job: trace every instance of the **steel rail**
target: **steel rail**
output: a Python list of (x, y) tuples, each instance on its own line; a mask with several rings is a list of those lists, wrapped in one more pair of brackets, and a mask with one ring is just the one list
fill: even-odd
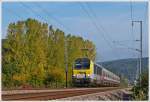
[(73, 90), (69, 90), (65, 91), (67, 90), (61, 91), (63, 90), (59, 91), (45, 92), (32, 93), (28, 93), (22, 94), (24, 93), (20, 94), (12, 94), (6, 95), (8, 94), (3, 95), (2, 93), (2, 100), (8, 101), (9, 100), (51, 100), (63, 98), (75, 96), (88, 94), (102, 92), (113, 90), (120, 89), (119, 87), (106, 87), (104, 88), (99, 88), (95, 89), (95, 88), (93, 89), (89, 88), (91, 89), (79, 90), (81, 89), (77, 90), (75, 90), (71, 89)]

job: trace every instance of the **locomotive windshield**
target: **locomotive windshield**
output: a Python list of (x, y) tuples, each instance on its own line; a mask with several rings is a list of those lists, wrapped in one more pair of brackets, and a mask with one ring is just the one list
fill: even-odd
[(75, 60), (75, 69), (89, 69), (90, 67), (90, 60), (87, 58), (79, 58)]

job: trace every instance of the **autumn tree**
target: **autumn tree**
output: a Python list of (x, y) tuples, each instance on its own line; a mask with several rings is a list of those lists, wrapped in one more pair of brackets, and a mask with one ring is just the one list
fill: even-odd
[(84, 57), (85, 53), (85, 52), (81, 50), (81, 49), (85, 47), (93, 49), (86, 53), (89, 58), (93, 60), (95, 59), (95, 46), (91, 41), (83, 39), (82, 37), (71, 35), (73, 34), (66, 34), (62, 30), (53, 28), (51, 24), (50, 27), (48, 24), (40, 22), (34, 19), (32, 19), (28, 18), (30, 19), (28, 19), (24, 21), (19, 21), (15, 23), (10, 23), (8, 27), (6, 39), (3, 40), (2, 45), (2, 83), (3, 87), (9, 88), (12, 87), (16, 87), (24, 85), (29, 85), (33, 87), (45, 87), (49, 86), (50, 83), (54, 83), (56, 82), (60, 83), (64, 83), (65, 79), (65, 39), (70, 40), (67, 45), (68, 59), (68, 70), (69, 82), (71, 82), (72, 68), (75, 59), (79, 57)]

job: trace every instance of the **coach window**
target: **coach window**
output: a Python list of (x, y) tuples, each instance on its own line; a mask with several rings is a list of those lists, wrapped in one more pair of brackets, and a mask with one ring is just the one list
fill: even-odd
[(103, 71), (102, 70), (102, 75), (105, 76), (105, 72)]
[(98, 73), (100, 76), (100, 68), (98, 68)]
[(105, 78), (105, 72), (103, 70), (103, 75)]

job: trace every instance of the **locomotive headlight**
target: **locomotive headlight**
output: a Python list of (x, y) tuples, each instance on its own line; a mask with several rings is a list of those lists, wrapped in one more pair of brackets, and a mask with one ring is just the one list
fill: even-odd
[(87, 74), (88, 77), (90, 77), (90, 74)]

